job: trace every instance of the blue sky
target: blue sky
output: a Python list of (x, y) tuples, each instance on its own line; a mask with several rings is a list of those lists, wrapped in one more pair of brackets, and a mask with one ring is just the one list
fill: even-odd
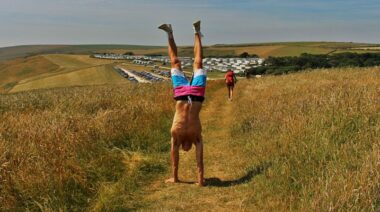
[(193, 43), (193, 37), (191, 25), (194, 20), (202, 19), (202, 30), (205, 35), (204, 40), (205, 44), (230, 43), (242, 43), (288, 41), (344, 41), (380, 43), (380, 0), (313, 0), (235, 0), (231, 1), (223, 0), (0, 0), (0, 46), (5, 46), (29, 44), (123, 44), (166, 45), (166, 36), (156, 28), (160, 23), (169, 22), (173, 24), (175, 37), (179, 45), (188, 45)]

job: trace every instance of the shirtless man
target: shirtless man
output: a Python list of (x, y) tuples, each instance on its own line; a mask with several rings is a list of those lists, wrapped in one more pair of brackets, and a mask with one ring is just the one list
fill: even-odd
[(200, 25), (200, 21), (198, 21), (193, 24), (195, 34), (194, 53), (193, 75), (189, 83), (182, 70), (181, 63), (177, 55), (177, 48), (174, 40), (172, 28), (170, 24), (164, 24), (158, 27), (168, 33), (168, 50), (171, 63), (171, 73), (174, 92), (174, 98), (176, 101), (176, 110), (171, 130), (171, 151), (172, 173), (172, 178), (165, 181), (169, 183), (175, 183), (179, 182), (178, 176), (179, 158), (179, 150), (181, 146), (184, 151), (189, 151), (194, 143), (196, 150), (196, 157), (198, 172), (198, 186), (204, 186), (203, 144), (201, 133), (202, 129), (199, 116), (204, 98), (207, 72), (202, 69), (202, 62), (203, 54), (201, 40)]

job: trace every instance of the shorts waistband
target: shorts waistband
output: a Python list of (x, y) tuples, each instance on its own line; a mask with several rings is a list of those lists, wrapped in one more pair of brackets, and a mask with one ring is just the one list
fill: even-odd
[(202, 102), (203, 102), (205, 98), (202, 96), (186, 95), (182, 95), (184, 96), (178, 96), (173, 98), (177, 101), (183, 100), (181, 101), (186, 101), (190, 100), (188, 99), (190, 96), (191, 101)]

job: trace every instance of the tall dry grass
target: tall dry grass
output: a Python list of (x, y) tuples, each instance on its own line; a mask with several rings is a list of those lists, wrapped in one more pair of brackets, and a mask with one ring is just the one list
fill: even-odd
[(242, 81), (237, 85), (237, 97), (234, 103), (234, 126), (231, 132), (236, 144), (241, 146), (242, 152), (241, 158), (250, 160), (253, 165), (265, 164), (264, 174), (257, 176), (249, 186), (250, 191), (245, 202), (247, 208), (254, 208), (267, 210), (336, 211), (334, 210), (367, 211), (380, 210), (380, 68), (370, 68), (366, 69), (346, 69), (324, 70), (277, 77), (268, 77), (256, 80)]
[[(144, 206), (144, 188), (155, 176), (169, 172), (169, 132), (174, 106), (170, 84), (99, 86), (44, 90), (4, 95), (0, 95), (0, 210), (14, 209), (25, 210), (92, 210), (97, 211), (138, 209)], [(231, 126), (221, 126), (221, 122), (215, 122), (215, 128), (223, 127), (231, 133), (230, 145), (239, 150), (236, 157), (226, 159), (240, 166), (247, 165), (247, 170), (260, 170), (241, 185), (212, 190), (217, 195), (243, 192), (244, 199), (239, 202), (240, 209), (273, 211), (282, 210), (317, 211), (336, 210), (375, 211), (380, 209), (380, 68), (358, 69), (326, 70), (251, 80), (240, 80), (236, 87), (236, 97), (232, 104), (233, 110)], [(225, 89), (221, 82), (209, 82), (208, 87), (205, 108), (226, 102), (208, 103), (222, 98), (213, 98), (219, 89)], [(191, 190), (190, 196), (207, 193), (210, 188)], [(223, 163), (223, 158), (212, 163)]]
[(146, 182), (154, 175), (166, 171), (166, 155), (162, 157), (162, 152), (167, 152), (170, 147), (169, 130), (174, 109), (171, 90), (169, 84), (154, 85), (139, 85), (99, 86), (44, 90), (19, 93), (7, 95), (0, 95), (0, 210), (15, 209), (46, 210), (78, 210), (89, 209), (100, 210), (111, 209), (115, 210), (133, 208), (137, 207), (133, 201), (135, 193), (142, 182)]

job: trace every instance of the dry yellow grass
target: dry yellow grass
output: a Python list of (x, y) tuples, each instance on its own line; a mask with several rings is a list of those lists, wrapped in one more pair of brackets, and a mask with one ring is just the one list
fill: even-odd
[(279, 44), (277, 45), (259, 45), (255, 46), (233, 47), (221, 47), (213, 48), (214, 51), (233, 51), (235, 55), (239, 55), (245, 52), (252, 54), (256, 54), (263, 58), (266, 58), (270, 56), (278, 57), (287, 56), (298, 56), (303, 53), (316, 54), (325, 54), (332, 51), (332, 48), (326, 48), (314, 45), (309, 44), (305, 45), (283, 45)]
[[(225, 46), (211, 46), (205, 47), (204, 52), (205, 56), (224, 56), (226, 55), (237, 56), (245, 52), (252, 54), (256, 54), (261, 57), (266, 58), (270, 56), (298, 56), (303, 53), (318, 54), (324, 54), (333, 51), (335, 44), (330, 44), (334, 47), (327, 46), (323, 43), (301, 43), (284, 43), (262, 44), (251, 45)], [(166, 47), (161, 49), (146, 49), (132, 50), (130, 51), (137, 55), (154, 54), (159, 54), (166, 55), (167, 51)], [(193, 56), (193, 47), (189, 46), (183, 46), (179, 48), (179, 56)], [(107, 52), (121, 53), (125, 53), (125, 50), (108, 50)]]
[[(8, 61), (0, 64), (0, 92), (5, 93), (13, 89), (13, 91), (18, 91), (32, 89), (40, 88), (61, 87), (63, 82), (58, 82), (58, 86), (54, 86), (55, 81), (50, 81), (50, 79), (55, 79), (54, 76), (61, 74), (66, 74), (75, 71), (85, 71), (75, 74), (71, 74), (72, 76), (77, 75), (82, 75), (86, 71), (82, 69), (88, 69), (97, 70), (109, 68), (108, 64), (112, 64), (116, 61), (108, 60), (103, 60), (91, 58), (87, 55), (69, 55), (55, 54), (53, 55), (44, 55)], [(91, 84), (88, 79), (83, 85)], [(99, 74), (95, 74), (94, 76), (99, 78)], [(93, 84), (98, 84), (95, 79)], [(44, 83), (48, 83), (46, 87)], [(68, 87), (72, 84), (68, 83)], [(83, 80), (83, 77), (78, 79)], [(98, 67), (102, 65), (105, 67)], [(25, 85), (30, 82), (28, 86)], [(39, 85), (38, 82), (42, 82)], [(114, 81), (109, 82), (113, 83)]]
[(100, 65), (108, 64), (114, 62), (111, 60), (104, 60), (100, 59), (92, 58), (88, 55), (75, 55), (55, 54), (51, 54), (49, 55), (42, 55), (47, 59), (51, 61), (51, 62), (60, 66), (63, 68), (68, 69), (77, 69)]
[(324, 211), (328, 210), (359, 211), (376, 211), (380, 209), (380, 98), (380, 68), (362, 69), (335, 69), (248, 80), (240, 80), (236, 87), (236, 95), (233, 102), (227, 102), (226, 89), (222, 81), (213, 81), (208, 84), (206, 100), (201, 115), (204, 128), (206, 181), (208, 186), (201, 189), (194, 185), (196, 166), (194, 152), (180, 154), (180, 178), (191, 183), (169, 185), (162, 183), (169, 174), (169, 131), (174, 107), (169, 84), (102, 86), (24, 92), (0, 96), (0, 185), (0, 209), (60, 210), (151, 210), (284, 211)]
[(270, 165), (263, 176), (252, 182), (253, 191), (246, 201), (248, 206), (257, 206), (256, 202), (260, 202), (259, 208), (265, 205), (272, 209), (286, 208), (290, 210), (365, 210), (379, 210), (380, 168), (380, 98), (380, 68), (356, 69), (347, 69), (311, 72), (280, 77), (271, 77), (251, 82), (244, 82), (244, 92), (239, 95), (235, 112), (235, 125), (232, 132), (236, 141), (242, 141), (247, 152), (253, 154), (252, 162), (259, 164), (266, 163)]
[[(378, 97), (380, 93), (380, 68), (370, 69), (348, 69), (310, 72), (279, 77), (269, 77), (237, 83), (235, 101), (231, 103), (226, 101), (226, 91), (223, 87), (210, 94), (211, 102), (207, 102), (201, 118), (204, 122), (205, 160), (207, 188), (199, 188), (193, 184), (167, 185), (163, 184), (161, 179), (145, 190), (146, 196), (144, 200), (149, 205), (142, 210), (150, 211), (154, 210), (227, 211), (235, 210), (248, 211), (291, 211), (358, 210), (373, 211), (379, 209), (380, 169), (380, 101)], [(195, 170), (194, 152), (180, 155), (180, 178), (185, 181), (192, 182), (196, 181)]]
[(9, 91), (10, 93), (15, 92), (25, 91), (37, 89), (41, 89), (62, 87), (79, 86), (94, 85), (111, 84), (128, 83), (128, 81), (120, 76), (120, 75), (113, 70), (113, 64), (109, 65), (105, 65), (97, 66), (89, 68), (84, 68), (79, 70), (66, 73), (58, 74), (51, 76), (47, 76), (45, 77), (18, 83), (13, 89)]
[[(151, 158), (161, 158), (161, 152), (167, 151), (169, 147), (167, 130), (169, 126), (173, 108), (169, 84), (158, 84), (154, 86), (134, 85), (104, 86), (60, 89), (25, 92), (8, 95), (0, 95), (0, 206), (2, 210), (8, 209), (55, 210), (61, 209), (68, 210), (86, 209), (91, 205), (101, 204), (103, 192), (99, 188), (120, 183), (119, 189), (125, 193), (117, 195), (124, 200), (113, 207), (119, 206), (125, 208), (131, 207), (135, 204), (129, 199), (132, 195), (131, 191), (138, 188), (136, 176), (145, 172), (147, 177), (162, 169), (163, 163), (155, 159), (153, 164)], [(135, 154), (139, 154), (148, 159), (133, 167), (128, 162), (133, 162)]]
[(10, 61), (5, 62), (0, 65), (0, 92), (5, 92), (12, 88), (16, 84), (21, 80), (34, 76), (39, 75), (46, 73), (54, 73), (59, 70), (59, 66), (51, 62), (42, 56), (36, 56), (34, 57), (26, 58), (22, 58)]

